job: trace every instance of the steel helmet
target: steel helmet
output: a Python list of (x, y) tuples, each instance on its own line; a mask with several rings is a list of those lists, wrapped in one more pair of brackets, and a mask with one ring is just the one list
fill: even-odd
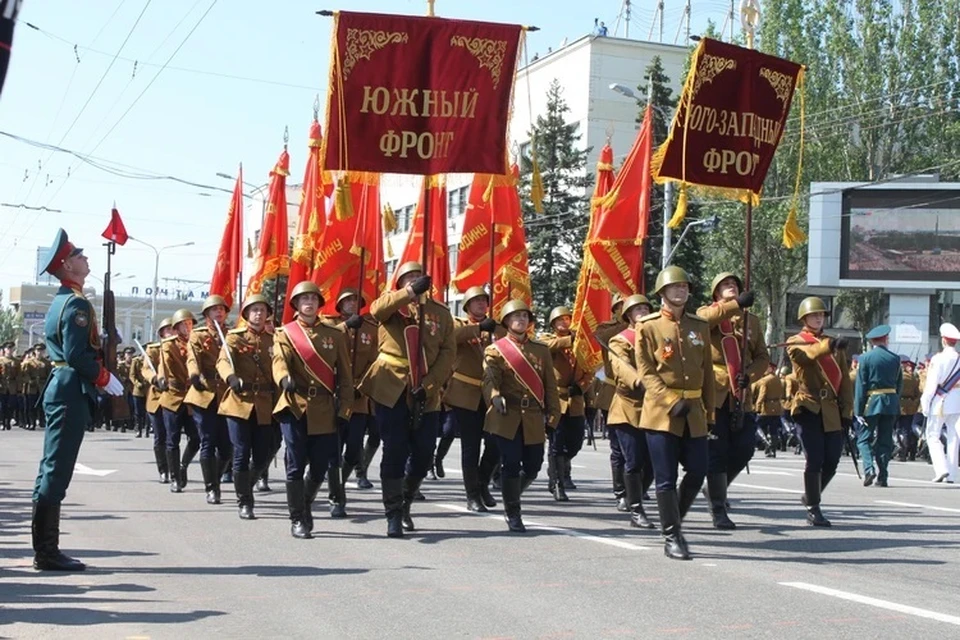
[(172, 326), (175, 326), (181, 322), (188, 320), (195, 322), (195, 318), (192, 313), (189, 309), (178, 309), (173, 315), (171, 319)]
[(261, 294), (252, 294), (243, 301), (240, 311), (241, 316), (245, 318), (247, 317), (246, 312), (253, 304), (262, 303), (266, 305), (268, 313), (267, 314), (268, 318), (273, 312), (272, 305), (265, 295)]
[(158, 335), (163, 329), (172, 327), (174, 323), (173, 324), (173, 319), (168, 317), (161, 320), (157, 328)]
[(208, 310), (216, 306), (223, 306), (228, 312), (230, 307), (221, 295), (210, 295), (203, 303), (201, 314), (205, 315)]
[(348, 298), (352, 296), (358, 297), (358, 309), (363, 307), (366, 303), (362, 296), (360, 296), (355, 288), (344, 288), (338, 296), (336, 302), (336, 307), (338, 310), (341, 303)]
[(414, 272), (418, 272), (423, 273), (423, 267), (419, 262), (413, 261), (409, 261), (399, 266), (396, 272), (396, 281), (399, 287), (400, 280), (409, 273)]
[(820, 312), (827, 313), (827, 309), (823, 301), (818, 297), (807, 297), (799, 304), (797, 320), (802, 321), (805, 316), (814, 313)]
[(623, 306), (620, 318), (625, 322), (629, 322), (628, 317), (629, 311), (634, 307), (641, 305), (647, 305), (652, 307), (647, 297), (641, 294), (633, 294), (625, 299), (623, 302)]
[(689, 277), (685, 270), (675, 265), (671, 265), (662, 270), (657, 276), (655, 284), (655, 292), (659, 294), (662, 289), (671, 284), (682, 283), (690, 283)]
[(482, 296), (487, 298), (489, 303), (489, 296), (486, 291), (482, 286), (474, 286), (469, 288), (468, 288), (464, 295), (463, 301), (462, 303), (464, 308), (474, 299)]
[(612, 298), (611, 307), (611, 315), (615, 318), (621, 315), (617, 312), (618, 306), (620, 306), (624, 303), (624, 299), (622, 297), (619, 293), (615, 293)]
[(552, 327), (555, 320), (564, 316), (572, 316), (572, 313), (568, 307), (564, 306), (556, 307), (550, 312), (548, 320), (548, 324)]
[(716, 290), (720, 283), (728, 278), (734, 278), (741, 292), (743, 291), (743, 281), (739, 276), (732, 272), (724, 272), (717, 275), (711, 282), (710, 290), (711, 298), (715, 294)]
[(534, 322), (534, 316), (528, 305), (522, 300), (516, 299), (508, 302), (502, 306), (499, 320), (501, 325), (505, 326), (507, 317), (513, 313), (522, 311), (526, 313), (530, 322)]
[(790, 370), (786, 367), (782, 367), (779, 371), (779, 375), (784, 377), (790, 374)]
[(307, 280), (299, 283), (293, 288), (289, 298), (289, 303), (291, 307), (296, 308), (296, 298), (300, 295), (310, 293), (316, 294), (319, 298), (319, 306), (323, 306), (325, 302), (324, 298), (318, 286), (311, 281)]

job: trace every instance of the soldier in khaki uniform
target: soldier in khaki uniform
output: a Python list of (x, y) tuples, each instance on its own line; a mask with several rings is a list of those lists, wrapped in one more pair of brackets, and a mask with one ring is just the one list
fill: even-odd
[[(371, 305), (371, 314), (379, 323), (378, 356), (360, 383), (360, 390), (375, 402), (375, 416), (383, 443), (381, 466), (382, 495), (388, 523), (388, 537), (403, 537), (403, 530), (415, 530), (409, 509), (431, 464), (437, 435), (443, 386), (452, 376), (456, 353), (453, 320), (447, 307), (428, 298), (424, 303), (417, 304), (418, 297), (430, 291), (431, 281), (418, 262), (408, 262), (399, 267), (397, 273), (397, 290), (386, 292)], [(411, 356), (420, 352), (422, 363)], [(419, 316), (421, 310), (424, 315), (422, 324)]]
[(762, 377), (770, 360), (759, 321), (755, 315), (749, 315), (748, 337), (745, 361), (741, 362), (743, 355), (744, 313), (754, 302), (754, 292), (743, 290), (743, 284), (738, 275), (728, 272), (717, 274), (711, 284), (712, 304), (700, 308), (696, 313), (709, 325), (714, 377), (714, 397), (708, 399), (715, 413), (715, 425), (708, 443), (709, 461), (706, 489), (714, 528), (727, 530), (737, 528), (726, 512), (727, 488), (753, 457), (756, 446), (754, 407), (750, 395), (750, 385)]
[[(616, 384), (613, 379), (613, 372), (610, 362), (610, 356), (606, 348), (601, 348), (603, 364), (603, 377), (597, 376), (591, 386), (596, 389), (595, 398), (596, 407), (600, 412), (610, 447), (610, 461), (613, 491), (618, 510), (627, 511), (629, 507), (625, 496), (624, 473), (624, 459), (619, 440), (608, 419), (608, 414), (616, 392)], [(611, 339), (625, 329), (628, 325), (621, 319), (623, 302), (619, 295), (615, 295), (612, 302), (611, 319), (600, 323), (594, 333), (596, 340), (603, 345), (607, 345)]]
[(645, 295), (634, 294), (624, 300), (622, 307), (623, 330), (609, 339), (610, 363), (616, 391), (610, 407), (608, 424), (612, 438), (617, 440), (624, 459), (623, 478), (625, 489), (625, 500), (631, 514), (631, 526), (650, 529), (654, 527), (647, 517), (642, 505), (644, 468), (649, 464), (649, 454), (645, 436), (640, 427), (644, 393), (641, 377), (636, 368), (636, 326), (638, 321), (652, 312), (652, 307)]
[(914, 371), (915, 365), (908, 355), (900, 355), (903, 373), (900, 400), (900, 414), (898, 422), (898, 431), (899, 441), (898, 460), (903, 461), (916, 459), (918, 439), (913, 427), (920, 414), (920, 401), (922, 390), (919, 377)]
[(129, 377), (132, 360), (132, 353), (127, 348), (117, 353), (117, 368), (116, 375), (121, 382), (124, 388), (124, 399), (128, 406), (128, 418), (123, 420), (113, 419), (109, 420), (113, 431), (120, 431), (124, 434), (128, 427), (132, 428), (131, 421), (134, 415), (132, 405), (132, 400), (130, 394), (132, 390), (132, 386), (129, 381)]
[(573, 350), (573, 334), (570, 330), (572, 314), (567, 307), (556, 307), (550, 313), (548, 323), (553, 333), (544, 333), (538, 338), (548, 346), (552, 354), (554, 373), (557, 383), (561, 409), (561, 417), (555, 431), (549, 434), (548, 469), (549, 488), (556, 501), (568, 501), (566, 489), (577, 489), (571, 478), (572, 460), (581, 450), (585, 436), (585, 408), (584, 389), (591, 383), (591, 373), (582, 370), (577, 363)]
[(769, 458), (775, 458), (780, 442), (781, 416), (783, 412), (784, 400), (784, 391), (783, 384), (776, 373), (776, 364), (770, 361), (765, 375), (758, 381), (754, 383), (752, 388), (755, 409), (758, 417), (758, 423), (767, 439), (765, 450), (765, 456)]
[(146, 391), (145, 408), (148, 422), (153, 432), (153, 446), (159, 477), (159, 483), (164, 484), (170, 483), (176, 472), (177, 466), (169, 467), (166, 452), (166, 434), (160, 401), (162, 395), (160, 370), (161, 364), (161, 346), (164, 339), (174, 335), (172, 318), (163, 318), (159, 324), (157, 330), (160, 341), (149, 343), (145, 348), (145, 356), (142, 361), (140, 377), (150, 382)]
[[(331, 493), (339, 497), (331, 505), (331, 517), (346, 518), (344, 492), (340, 472), (338, 432), (342, 423), (350, 420), (354, 399), (354, 383), (345, 333), (318, 316), (324, 300), (318, 287), (310, 281), (303, 281), (293, 288), (289, 303), (298, 311), (295, 320), (275, 330), (272, 377), (282, 390), (274, 411), (280, 423), (286, 449), (286, 494), (291, 523), (291, 535), (296, 538), (311, 538), (313, 526), (312, 504), (326, 475)], [(310, 466), (309, 475), (305, 484), (304, 475), (308, 461)]]
[[(689, 277), (683, 269), (670, 265), (658, 275), (655, 287), (662, 300), (661, 311), (642, 318), (637, 328), (636, 364), (645, 392), (641, 417), (654, 470), (658, 511), (665, 543), (664, 552), (670, 559), (690, 560), (690, 554), (681, 529), (682, 521), (703, 484), (708, 465), (707, 434), (713, 423), (714, 380), (708, 323), (695, 315), (684, 312), (689, 298)], [(677, 491), (678, 463), (684, 465), (685, 475)]]
[[(491, 477), (499, 456), (494, 437), (485, 437), (483, 430), (487, 406), (481, 393), (484, 351), (493, 341), (506, 335), (506, 331), (487, 315), (489, 308), (489, 297), (483, 287), (475, 286), (466, 290), (463, 305), (467, 317), (454, 318), (454, 331), (457, 347), (457, 353), (453, 375), (447, 385), (443, 399), (460, 433), (462, 474), (467, 500), (467, 507), (470, 511), (483, 512), (497, 505), (489, 490)], [(481, 458), (481, 445), (484, 450)]]
[[(199, 448), (199, 438), (184, 401), (189, 384), (189, 374), (187, 360), (189, 345), (189, 337), (194, 324), (193, 314), (188, 309), (180, 309), (172, 316), (173, 334), (161, 340), (159, 374), (160, 402), (166, 438), (167, 461), (171, 476), (170, 493), (181, 493), (187, 482), (187, 467)], [(180, 453), (180, 440), (184, 432), (189, 440), (181, 458)]]
[(488, 406), (483, 429), (496, 439), (501, 461), (501, 487), (505, 516), (509, 530), (516, 533), (526, 531), (521, 516), (521, 494), (535, 479), (542, 465), (544, 456), (545, 428), (555, 428), (560, 418), (560, 405), (550, 351), (547, 346), (528, 337), (527, 329), (533, 321), (533, 314), (522, 300), (513, 300), (503, 305), (500, 321), (508, 334), (485, 348), (482, 392)]
[(24, 353), (20, 368), (20, 388), (23, 398), (23, 405), (21, 409), (21, 418), (19, 422), (22, 429), (36, 430), (36, 412), (35, 407), (39, 390), (45, 380), (39, 379), (39, 372), (42, 367), (33, 348), (29, 348)]
[(20, 375), (20, 367), (19, 362), (14, 355), (15, 344), (11, 341), (2, 345), (2, 356), (0, 356), (0, 395), (0, 405), (2, 405), (2, 428), (9, 431), (16, 412), (16, 407), (18, 398), (17, 385)]
[(220, 476), (228, 460), (232, 459), (230, 440), (225, 418), (218, 411), (218, 405), (226, 390), (226, 384), (217, 374), (217, 361), (222, 348), (221, 337), (228, 312), (226, 301), (220, 295), (212, 295), (205, 300), (202, 309), (202, 324), (194, 327), (189, 336), (187, 352), (187, 367), (190, 385), (183, 402), (191, 407), (193, 420), (200, 437), (199, 456), (207, 503), (212, 505), (221, 504)]
[(149, 386), (148, 380), (144, 378), (142, 373), (143, 365), (143, 355), (136, 355), (131, 362), (128, 379), (131, 386), (131, 395), (133, 406), (132, 414), (137, 431), (137, 438), (142, 438), (144, 429), (146, 425), (146, 397)]
[(826, 337), (822, 332), (826, 321), (826, 307), (818, 297), (808, 297), (800, 303), (797, 319), (804, 325), (800, 333), (789, 338), (787, 350), (798, 384), (793, 398), (792, 415), (797, 424), (806, 459), (803, 479), (805, 492), (802, 500), (807, 510), (807, 522), (814, 526), (831, 526), (820, 510), (821, 494), (834, 476), (842, 453), (844, 437), (841, 429), (852, 429), (853, 395), (849, 362), (846, 354), (847, 338)]
[[(340, 317), (330, 319), (345, 333), (354, 381), (354, 388), (352, 398), (352, 413), (341, 434), (342, 457), (341, 476), (344, 484), (353, 469), (357, 469), (358, 477), (358, 488), (360, 488), (360, 473), (366, 479), (366, 469), (363, 465), (363, 447), (365, 434), (372, 428), (376, 429), (372, 415), (372, 404), (368, 397), (357, 390), (363, 376), (377, 357), (377, 324), (371, 315), (358, 313), (367, 304), (354, 288), (344, 288), (338, 296), (336, 307)], [(337, 501), (343, 494), (335, 495), (331, 492), (330, 501)]]
[(272, 313), (271, 306), (264, 295), (254, 294), (246, 298), (240, 308), (240, 315), (245, 321), (245, 326), (229, 331), (225, 337), (226, 347), (217, 351), (216, 369), (219, 379), (226, 383), (227, 388), (217, 407), (218, 414), (225, 419), (232, 446), (232, 476), (238, 504), (239, 518), (246, 520), (255, 519), (253, 487), (254, 479), (259, 475), (256, 471), (264, 468), (269, 464), (273, 448), (272, 418), (275, 387), (273, 381), (272, 356), (273, 337), (265, 331), (266, 320)]

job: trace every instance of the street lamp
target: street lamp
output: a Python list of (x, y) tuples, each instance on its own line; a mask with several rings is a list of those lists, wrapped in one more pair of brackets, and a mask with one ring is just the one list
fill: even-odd
[(128, 238), (155, 251), (155, 267), (152, 291), (151, 294), (151, 311), (149, 321), (149, 331), (147, 335), (152, 336), (154, 327), (154, 321), (156, 313), (156, 305), (158, 285), (159, 263), (161, 253), (169, 249), (191, 246), (195, 244), (193, 241), (179, 244), (165, 246), (158, 249), (157, 247), (132, 236)]
[(703, 219), (690, 221), (681, 234), (678, 240), (664, 260), (663, 268), (667, 267), (689, 231), (693, 228), (698, 226), (703, 227), (703, 230), (710, 232), (715, 230), (719, 225), (719, 217), (715, 213), (713, 216)]

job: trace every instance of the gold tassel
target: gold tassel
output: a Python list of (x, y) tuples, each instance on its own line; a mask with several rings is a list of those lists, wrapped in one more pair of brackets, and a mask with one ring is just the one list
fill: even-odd
[(398, 229), (398, 224), (394, 212), (389, 204), (384, 206), (382, 214), (383, 226), (384, 232), (389, 234), (394, 232)]
[(687, 194), (685, 185), (681, 185), (675, 213), (668, 223), (668, 227), (672, 229), (679, 228), (685, 218), (687, 209)]
[(783, 231), (783, 244), (787, 249), (792, 249), (807, 241), (807, 236), (798, 224), (797, 207), (794, 201), (789, 211)]
[(248, 237), (247, 242), (247, 255), (246, 257), (251, 259), (254, 257), (254, 253), (251, 241)]
[(536, 214), (543, 214), (543, 200), (545, 193), (542, 177), (535, 154), (532, 159), (531, 194), (531, 198)]
[(491, 175), (487, 187), (484, 192), (483, 196), (483, 200), (484, 204), (489, 203), (492, 198), (495, 182), (495, 176)]
[(335, 192), (335, 210), (337, 221), (344, 221), (353, 217), (354, 213), (350, 187), (346, 179), (342, 179), (337, 185)]

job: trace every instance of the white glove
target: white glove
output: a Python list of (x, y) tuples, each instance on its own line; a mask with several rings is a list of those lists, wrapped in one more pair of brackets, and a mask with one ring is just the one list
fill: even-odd
[(110, 373), (110, 378), (107, 384), (103, 389), (110, 395), (115, 396), (122, 396), (124, 392), (124, 388), (123, 385), (113, 373)]

